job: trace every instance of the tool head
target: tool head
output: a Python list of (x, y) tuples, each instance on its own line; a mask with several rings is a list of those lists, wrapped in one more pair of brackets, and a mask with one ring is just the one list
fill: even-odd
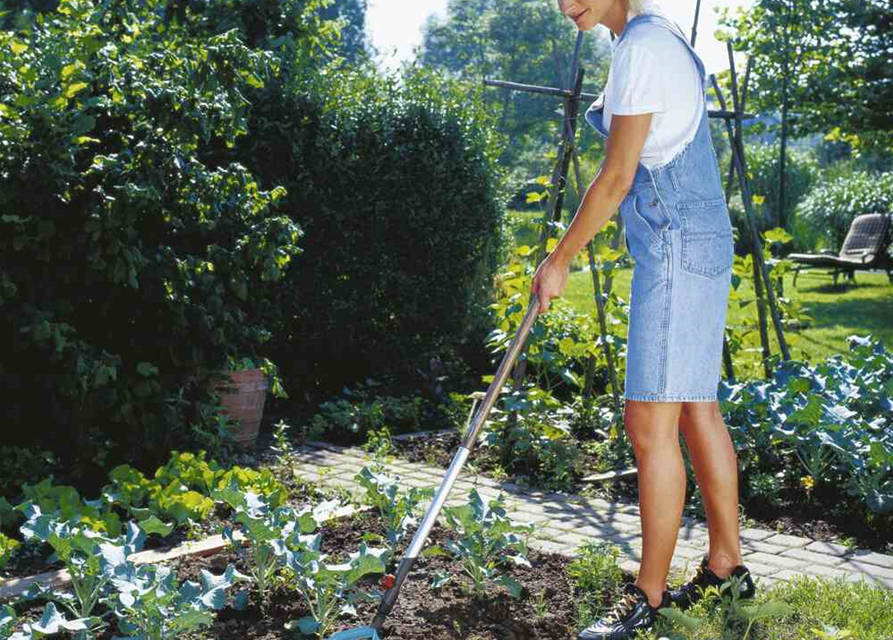
[(330, 636), (327, 640), (358, 640), (362, 638), (369, 638), (372, 640), (380, 640), (378, 633), (375, 627), (369, 626), (365, 626), (338, 632)]

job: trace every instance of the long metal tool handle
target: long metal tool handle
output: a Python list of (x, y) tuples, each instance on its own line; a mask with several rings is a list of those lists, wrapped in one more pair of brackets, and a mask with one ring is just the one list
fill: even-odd
[(514, 338), (508, 348), (494, 377), (483, 399), (466, 430), (463, 440), (450, 465), (443, 480), (413, 538), (408, 549), (397, 570), (393, 586), (384, 593), (371, 627), (380, 632), (385, 619), (393, 608), (402, 585), (419, 554), (471, 450), (475, 443), (486, 420), (537, 317), (540, 304), (537, 293), (532, 293), (527, 312)]

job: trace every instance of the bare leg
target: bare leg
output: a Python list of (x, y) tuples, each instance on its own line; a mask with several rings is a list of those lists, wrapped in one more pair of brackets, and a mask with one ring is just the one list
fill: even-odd
[(680, 419), (680, 428), (685, 439), (698, 485), (703, 496), (707, 519), (709, 535), (708, 567), (720, 578), (727, 578), (733, 567), (742, 563), (739, 534), (738, 464), (733, 445), (719, 408), (718, 401), (683, 403)]
[(661, 601), (680, 528), (686, 488), (686, 475), (679, 442), (679, 419), (682, 402), (648, 402), (628, 400), (625, 406), (625, 428), (632, 441), (638, 469), (639, 500), (643, 538), (642, 560), (636, 584), (646, 593), (652, 606), (657, 606)]

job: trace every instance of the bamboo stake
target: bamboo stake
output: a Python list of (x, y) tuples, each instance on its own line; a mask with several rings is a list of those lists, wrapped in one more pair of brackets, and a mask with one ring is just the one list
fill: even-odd
[[(607, 294), (602, 294), (599, 272), (594, 259), (594, 237), (587, 245), (588, 259), (593, 282), (593, 287), (599, 325), (600, 336), (606, 357), (612, 391), (615, 414), (615, 417), (619, 415), (621, 410), (618, 384), (612, 344), (608, 340), (608, 334), (606, 321), (605, 306)], [(579, 202), (583, 201), (583, 195), (578, 156), (575, 149), (572, 154), (575, 174), (575, 184)], [(585, 392), (587, 397), (591, 397), (591, 383), (590, 368), (587, 368), (587, 382)], [(610, 280), (612, 276), (608, 276), (606, 280)], [(594, 357), (590, 359), (594, 361)]]

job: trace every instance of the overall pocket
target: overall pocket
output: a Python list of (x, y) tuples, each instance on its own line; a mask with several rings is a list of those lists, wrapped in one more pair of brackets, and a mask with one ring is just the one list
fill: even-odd
[(631, 196), (631, 207), (633, 215), (636, 219), (636, 224), (644, 230), (653, 242), (663, 247), (668, 244), (662, 235), (662, 230), (667, 224), (667, 218), (663, 212), (657, 195), (653, 189), (645, 189)]
[(681, 233), (682, 247), (681, 264), (683, 269), (691, 273), (711, 278), (715, 278), (732, 267), (734, 256), (734, 247), (731, 223), (724, 198), (718, 198), (713, 200), (676, 203), (682, 225)]

